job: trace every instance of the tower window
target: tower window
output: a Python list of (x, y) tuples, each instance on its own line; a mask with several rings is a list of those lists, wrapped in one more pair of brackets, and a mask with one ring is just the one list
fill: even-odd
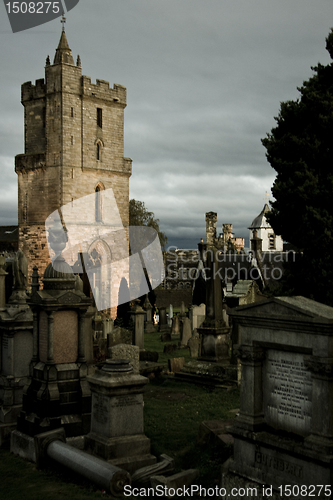
[(269, 237), (269, 248), (270, 250), (274, 250), (275, 248), (275, 236), (274, 234), (270, 234)]
[(96, 145), (96, 159), (99, 160), (100, 160), (100, 145), (98, 142)]
[(101, 108), (97, 108), (97, 126), (101, 128), (102, 128), (102, 110)]
[(74, 117), (74, 109), (75, 108), (71, 107), (71, 117)]

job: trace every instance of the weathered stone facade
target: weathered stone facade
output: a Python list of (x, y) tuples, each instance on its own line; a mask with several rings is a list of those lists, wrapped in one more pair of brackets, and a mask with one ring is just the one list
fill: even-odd
[(234, 250), (238, 252), (244, 251), (244, 246), (245, 242), (244, 238), (234, 237), (233, 230), (233, 225), (229, 223), (222, 224), (222, 228), (223, 232), (217, 237), (216, 227), (217, 221), (217, 213), (213, 212), (207, 212), (206, 215), (206, 241), (208, 245), (213, 245), (218, 249), (224, 252)]
[[(131, 174), (131, 160), (124, 157), (124, 109), (126, 105), (126, 88), (116, 84), (111, 89), (108, 82), (99, 79), (93, 85), (90, 78), (82, 75), (80, 57), (75, 64), (63, 30), (52, 66), (48, 57), (45, 68), (45, 79), (38, 79), (34, 86), (31, 82), (23, 83), (21, 101), (25, 109), (25, 153), (15, 157), (15, 170), (18, 176), (19, 247), (28, 258), (30, 278), (34, 265), (38, 266), (41, 276), (50, 261), (44, 223), (50, 214), (61, 207), (83, 196), (112, 187), (123, 225), (128, 226), (129, 178)], [(96, 249), (96, 241), (92, 246)]]

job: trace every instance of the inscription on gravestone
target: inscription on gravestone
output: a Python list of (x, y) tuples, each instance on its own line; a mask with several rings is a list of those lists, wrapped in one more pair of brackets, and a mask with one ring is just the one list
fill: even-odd
[(127, 407), (133, 405), (140, 404), (140, 401), (136, 395), (126, 395), (122, 396), (116, 397), (111, 401), (111, 406), (114, 407)]
[(108, 419), (108, 408), (107, 404), (108, 402), (107, 398), (100, 394), (94, 394), (93, 415), (94, 419), (98, 422), (102, 424), (106, 423)]
[(303, 354), (270, 349), (266, 350), (266, 359), (264, 365), (264, 410), (266, 422), (271, 426), (304, 435), (310, 432), (312, 408), (312, 383), (311, 374), (305, 367)]

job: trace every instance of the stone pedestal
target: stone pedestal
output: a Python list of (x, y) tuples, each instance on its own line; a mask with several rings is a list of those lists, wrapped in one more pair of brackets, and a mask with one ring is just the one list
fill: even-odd
[[(64, 261), (61, 256), (56, 259), (57, 265), (54, 269), (51, 263), (44, 272), (44, 290), (39, 290), (38, 277), (36, 267), (33, 274), (32, 295), (30, 302), (33, 313), (33, 350), (30, 368), (31, 380), (23, 395), (23, 407), (17, 421), (17, 430), (12, 435), (12, 446), (14, 450), (21, 449), (24, 457), (24, 449), (36, 434), (61, 427), (65, 429), (67, 437), (79, 436), (87, 433), (90, 427), (91, 396), (86, 378), (87, 374), (87, 366), (85, 358), (85, 314), (92, 301), (80, 291), (75, 289), (75, 279), (71, 269)], [(22, 444), (25, 438), (26, 445)]]
[(199, 360), (210, 361), (215, 361), (226, 364), (230, 363), (229, 351), (230, 335), (230, 330), (223, 319), (223, 312), (221, 279), (217, 270), (219, 265), (219, 261), (217, 255), (218, 249), (209, 244), (199, 243), (199, 249), (201, 258), (205, 265), (206, 275), (206, 315), (205, 320), (197, 330), (200, 336), (201, 343)]
[(217, 328), (202, 327), (197, 329), (197, 331), (200, 337), (200, 350), (199, 359), (206, 361), (215, 361), (221, 363), (229, 364), (230, 362), (229, 350), (230, 334), (230, 328), (225, 327)]
[(133, 344), (137, 346), (142, 350), (144, 349), (144, 322), (145, 312), (139, 304), (139, 299), (135, 299), (131, 312), (133, 319), (134, 325), (133, 340)]
[[(223, 486), (228, 488), (235, 483), (233, 478), (242, 478), (243, 483), (250, 481), (253, 486), (261, 489), (262, 485), (271, 485), (275, 499), (283, 486), (306, 486), (308, 492), (311, 485), (332, 485), (333, 442), (333, 308), (302, 297), (279, 297), (273, 299), (238, 307), (229, 311), (230, 316), (238, 324), (241, 334), (241, 343), (237, 350), (242, 367), (240, 412), (232, 429), (234, 440), (234, 455), (222, 477)], [(317, 488), (313, 495), (317, 498), (325, 498), (325, 489), (319, 494)]]
[(151, 333), (155, 331), (155, 329), (152, 314), (152, 305), (151, 305), (147, 293), (143, 308), (145, 310), (146, 316), (146, 320), (144, 326), (144, 331), (148, 333)]
[(85, 449), (90, 453), (100, 457), (126, 470), (131, 473), (137, 469), (156, 462), (156, 458), (150, 454), (150, 441), (144, 434), (143, 407), (143, 386), (149, 382), (147, 378), (134, 373), (127, 360), (107, 360), (102, 369), (96, 371), (94, 375), (87, 378), (92, 392), (92, 410), (91, 431), (85, 438)]

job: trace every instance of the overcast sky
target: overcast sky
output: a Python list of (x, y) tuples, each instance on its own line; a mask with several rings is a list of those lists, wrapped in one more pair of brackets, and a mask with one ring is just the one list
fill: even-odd
[[(160, 221), (160, 227), (168, 235), (168, 243), (183, 248), (196, 248), (201, 237), (205, 237), (205, 213), (211, 211), (218, 213), (218, 234), (222, 231), (222, 223), (233, 223), (235, 236), (248, 237), (248, 227), (261, 210), (276, 174), (267, 162), (261, 140), (274, 125), (281, 101), (296, 99), (299, 95), (297, 88), (312, 75), (311, 66), (331, 61), (325, 47), (325, 39), (333, 25), (333, 1), (329, 0), (82, 0), (66, 16), (66, 35), (75, 60), (78, 53), (82, 62), (82, 72), (95, 82), (97, 78), (127, 86), (127, 107), (125, 111), (125, 156), (133, 159), (133, 169), (130, 181), (130, 197), (143, 201)], [(0, 3), (0, 17), (0, 157), (1, 173), (0, 196), (0, 225), (17, 224), (17, 181), (14, 169), (14, 156), (24, 152), (23, 131), (23, 107), (20, 102), (20, 85), (44, 77), (45, 58), (49, 54), (52, 62), (61, 32), (60, 19), (13, 35), (4, 5)]]

